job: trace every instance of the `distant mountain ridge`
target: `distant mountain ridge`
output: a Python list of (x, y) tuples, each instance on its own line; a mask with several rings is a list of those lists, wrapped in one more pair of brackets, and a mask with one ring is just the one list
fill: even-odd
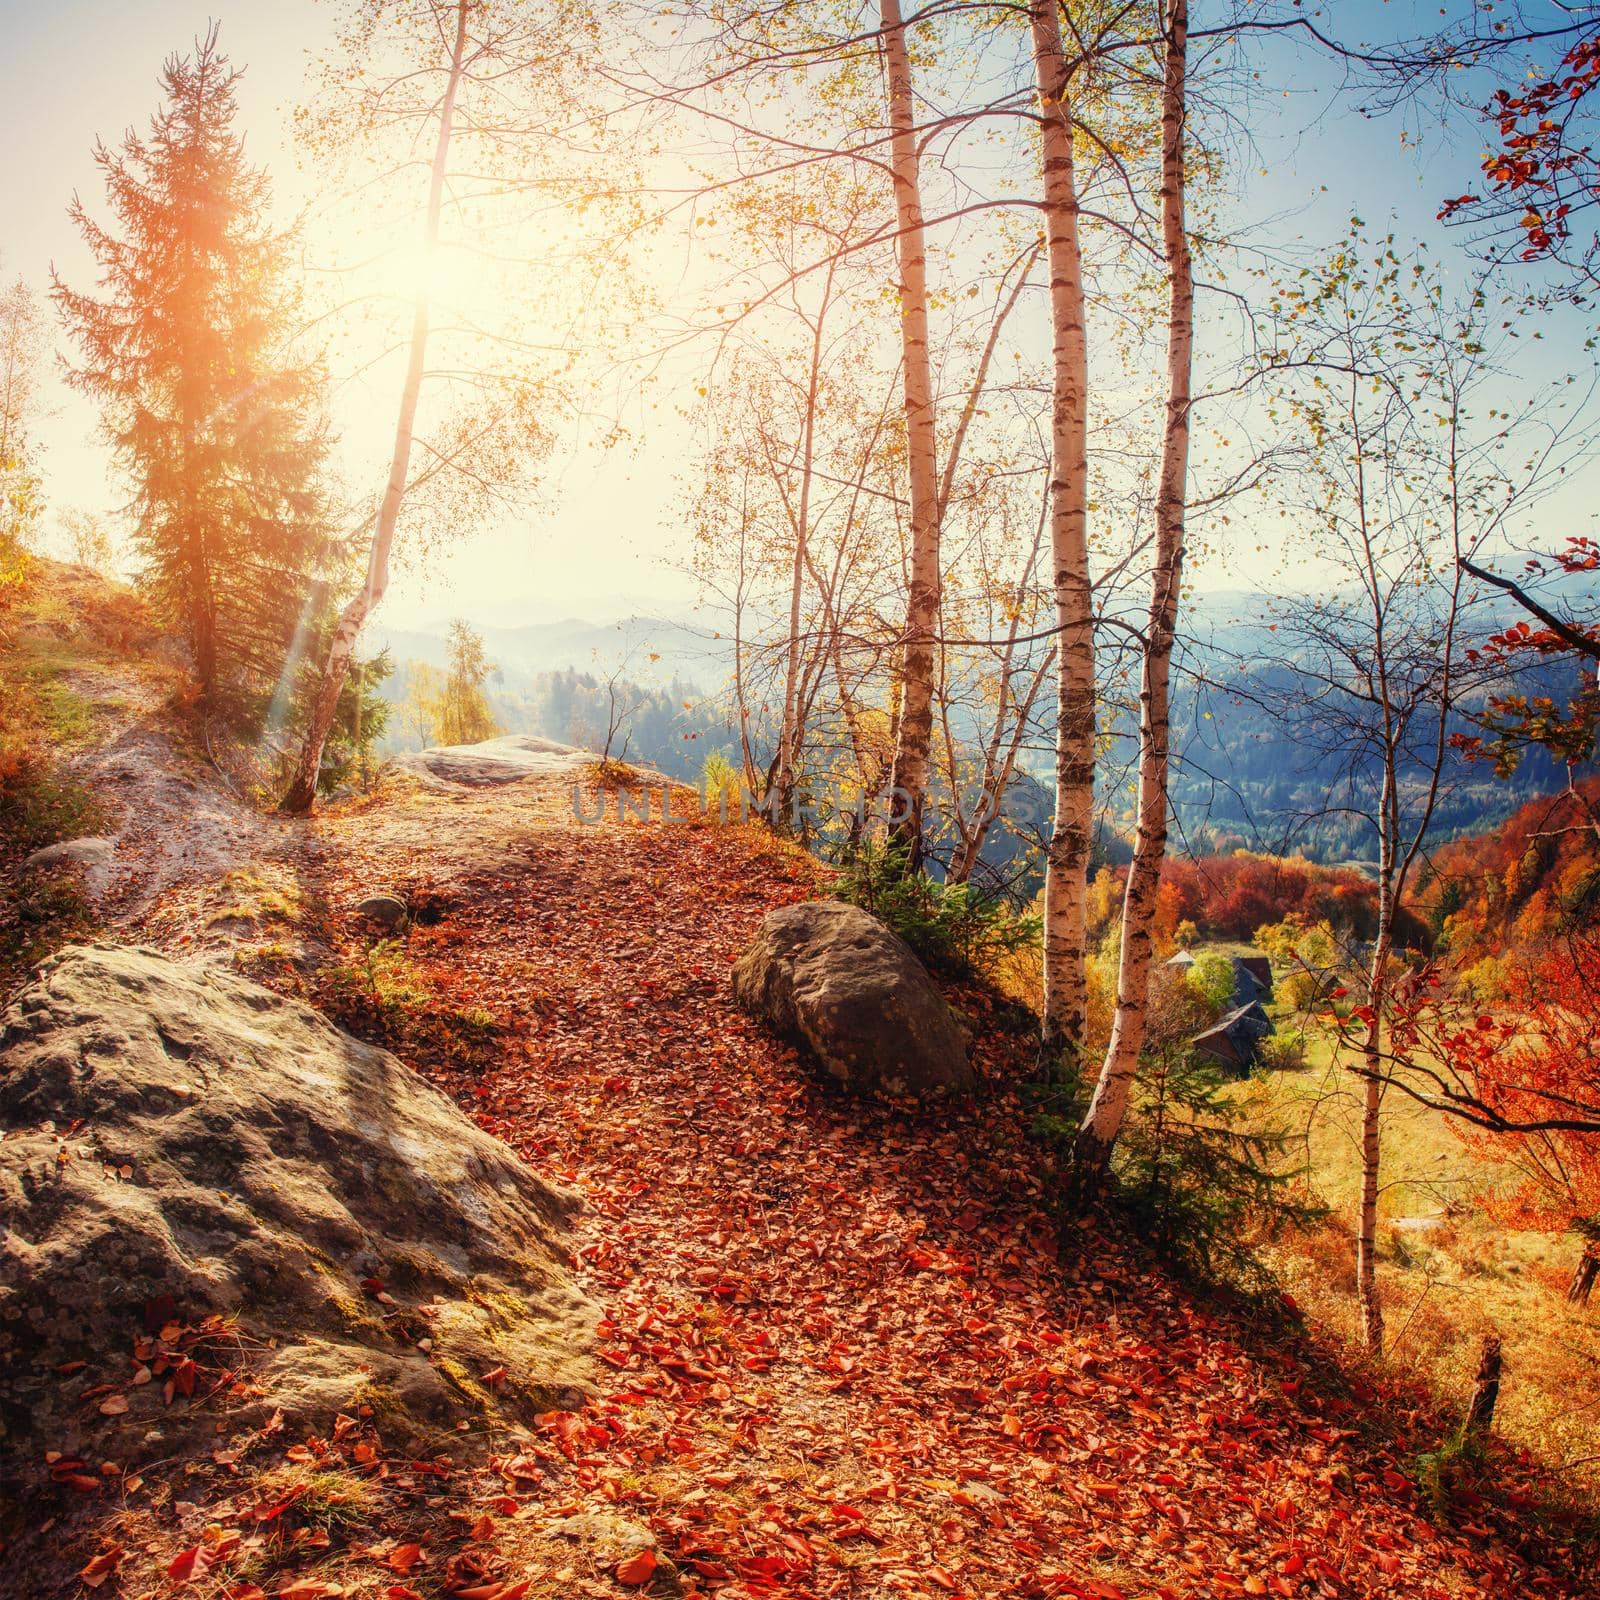
[[(569, 670), (606, 674), (623, 665), (630, 680), (643, 684), (679, 680), (709, 691), (719, 686), (731, 663), (731, 641), (688, 623), (660, 617), (632, 616), (611, 622), (595, 623), (577, 618), (515, 626), (478, 627), (489, 656), (507, 685), (525, 688), (538, 673)], [(378, 624), (369, 636), (374, 647), (387, 647), (397, 664), (414, 659), (442, 669), (446, 661), (445, 629), (387, 628)]]
[[(1283, 653), (1270, 595), (1238, 589), (1203, 592), (1186, 599), (1186, 632), (1175, 664), (1172, 792), (1182, 849), (1199, 852), (1243, 846), (1275, 853), (1302, 853), (1319, 862), (1365, 865), (1376, 852), (1359, 819), (1329, 813), (1329, 792), (1338, 775), (1338, 753), (1289, 735), (1259, 701), (1282, 667), (1272, 665)], [(642, 692), (640, 714), (633, 719), (630, 756), (680, 779), (696, 779), (709, 752), (735, 755), (735, 732), (722, 696), (732, 672), (733, 638), (706, 625), (669, 617), (635, 615), (602, 624), (578, 618), (479, 629), (498, 674), (488, 688), (491, 705), (505, 730), (590, 745), (603, 735), (605, 718), (596, 710), (611, 677)], [(1529, 798), (1559, 790), (1566, 778), (1555, 762), (1535, 752), (1512, 785), (1454, 758), (1434, 829), (1440, 841), (1488, 832)], [(1113, 826), (1128, 826), (1137, 717), (1130, 703), (1109, 719), (1103, 803)], [(446, 665), (445, 630), (376, 627), (371, 642), (389, 649), (397, 669), (389, 697), (405, 697), (408, 662)], [(1025, 832), (1038, 836), (1039, 780), (1048, 780), (1050, 741), (1032, 739), (1023, 759), (1018, 800), (1031, 820)], [(1529, 675), (1532, 691), (1560, 696), (1572, 688), (1566, 668), (1549, 664)], [(1472, 627), (1486, 634), (1514, 619), (1508, 604), (1486, 609)], [(976, 742), (976, 724), (953, 718), (958, 740)]]

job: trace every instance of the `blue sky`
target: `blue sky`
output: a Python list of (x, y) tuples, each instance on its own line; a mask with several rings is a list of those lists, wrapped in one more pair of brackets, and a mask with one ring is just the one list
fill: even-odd
[[(94, 207), (99, 194), (89, 149), (96, 133), (113, 141), (128, 124), (142, 124), (156, 102), (156, 75), (164, 54), (183, 47), (208, 22), (206, 11), (170, 0), (55, 0), (45, 5), (0, 0), (8, 49), (0, 65), (0, 132), (9, 158), (0, 165), (0, 270), (43, 288), (51, 262), (77, 284), (87, 278), (86, 256), (64, 213), (74, 188)], [(1237, 150), (1238, 192), (1227, 211), (1232, 228), (1286, 249), (1334, 240), (1356, 210), (1376, 232), (1392, 224), (1404, 239), (1429, 239), (1449, 258), (1462, 244), (1433, 221), (1441, 197), (1466, 187), (1476, 169), (1483, 133), (1468, 120), (1447, 124), (1421, 112), (1366, 121), (1331, 63), (1306, 49), (1279, 42), (1259, 51), (1262, 77), (1245, 108), (1254, 148)], [(669, 433), (645, 439), (631, 459), (605, 459), (580, 450), (564, 462), (532, 517), (485, 533), (455, 550), (429, 580), (401, 571), (386, 612), (397, 626), (455, 609), (495, 622), (579, 614), (601, 619), (634, 610), (682, 609), (693, 595), (672, 560), (677, 538), (673, 480), (680, 442)], [(248, 69), (239, 99), (251, 155), (270, 170), (286, 213), (313, 197), (314, 179), (299, 167), (287, 130), (308, 59), (329, 40), (336, 9), (320, 0), (281, 0), (245, 6), (214, 0), (227, 53)], [(102, 508), (115, 503), (90, 407), (61, 388), (45, 428), (47, 491), (56, 505)], [(1439, 20), (1439, 5), (1347, 0), (1318, 19), (1345, 37), (1388, 38), (1422, 31)], [(1262, 576), (1251, 558), (1216, 559), (1196, 576), (1203, 586), (1227, 588)], [(1204, 27), (1209, 6), (1196, 0), (1193, 26)], [(1572, 338), (1551, 339), (1551, 361)]]

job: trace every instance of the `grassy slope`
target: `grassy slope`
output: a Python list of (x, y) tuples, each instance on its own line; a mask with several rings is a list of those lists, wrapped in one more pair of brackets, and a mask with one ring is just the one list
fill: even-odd
[(156, 635), (132, 591), (82, 568), (35, 559), (20, 592), (0, 624), (0, 681), (6, 688), (0, 714), (0, 993), (51, 948), (94, 925), (69, 872), (22, 875), (19, 864), (32, 849), (94, 833), (106, 824), (115, 802), (89, 789), (73, 772), (74, 757), (95, 747), (119, 709), (115, 696), (96, 693), (83, 679), (110, 667), (172, 685), (173, 671), (152, 659)]
[[(1583, 1312), (1567, 1304), (1563, 1292), (1578, 1250), (1574, 1240), (1536, 1232), (1509, 1233), (1486, 1216), (1476, 1200), (1506, 1180), (1506, 1173), (1459, 1140), (1448, 1118), (1392, 1091), (1384, 1110), (1384, 1158), (1380, 1204), (1380, 1268), (1392, 1362), (1423, 1374), (1441, 1395), (1461, 1399), (1469, 1392), (1482, 1338), (1493, 1330), (1505, 1340), (1506, 1375), (1497, 1416), (1501, 1429), (1554, 1467), (1590, 1456), (1600, 1409), (1600, 1302)], [(1328, 1034), (1311, 1035), (1306, 1069), (1258, 1078), (1243, 1090), (1259, 1121), (1293, 1132), (1313, 1186), (1334, 1212), (1326, 1228), (1277, 1252), (1277, 1264), (1295, 1298), (1353, 1348), (1359, 1335), (1351, 1228), (1360, 1182), (1358, 1085), (1335, 1064)], [(1600, 1473), (1594, 1463), (1567, 1474), (1572, 1481), (1600, 1485)]]

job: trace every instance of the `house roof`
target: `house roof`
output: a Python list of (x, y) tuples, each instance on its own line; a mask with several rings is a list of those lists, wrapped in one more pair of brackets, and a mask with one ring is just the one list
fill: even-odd
[(1236, 971), (1243, 971), (1249, 973), (1263, 991), (1270, 991), (1272, 987), (1272, 977), (1270, 959), (1264, 955), (1246, 955), (1233, 957)]
[(1272, 1024), (1257, 1001), (1253, 1000), (1228, 1012), (1209, 1028), (1194, 1036), (1192, 1043), (1198, 1044), (1222, 1035), (1232, 1039), (1239, 1035), (1250, 1038), (1258, 1038), (1271, 1031)]

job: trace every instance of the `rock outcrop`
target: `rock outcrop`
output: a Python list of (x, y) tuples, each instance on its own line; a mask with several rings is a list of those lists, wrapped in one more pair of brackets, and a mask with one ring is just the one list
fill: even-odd
[(6, 1012), (0, 1034), (0, 1466), (36, 1465), (45, 1448), (126, 1462), (251, 1426), (280, 1411), (289, 1427), (326, 1428), (337, 1412), (374, 1416), (385, 1435), (415, 1445), (503, 1415), (518, 1418), (582, 1401), (588, 1380), (593, 1309), (568, 1279), (561, 1239), (578, 1201), (549, 1185), (395, 1057), (351, 1038), (315, 1011), (219, 968), (184, 968), (149, 950), (72, 947), (53, 958)]
[(465, 745), (436, 747), (398, 757), (397, 765), (420, 779), (449, 786), (484, 787), (516, 783), (533, 776), (580, 775), (591, 769), (597, 759), (592, 753), (537, 736), (514, 734)]
[(65, 864), (69, 864), (92, 868), (105, 866), (114, 854), (116, 841), (107, 837), (88, 837), (55, 843), (35, 850), (24, 858), (23, 866), (31, 870)]
[(779, 908), (765, 917), (753, 943), (733, 968), (733, 994), (742, 1008), (804, 1044), (828, 1074), (849, 1088), (867, 1092), (926, 1097), (962, 1090), (972, 1085), (965, 1030), (911, 950), (877, 919), (857, 907), (834, 901), (812, 901)]

